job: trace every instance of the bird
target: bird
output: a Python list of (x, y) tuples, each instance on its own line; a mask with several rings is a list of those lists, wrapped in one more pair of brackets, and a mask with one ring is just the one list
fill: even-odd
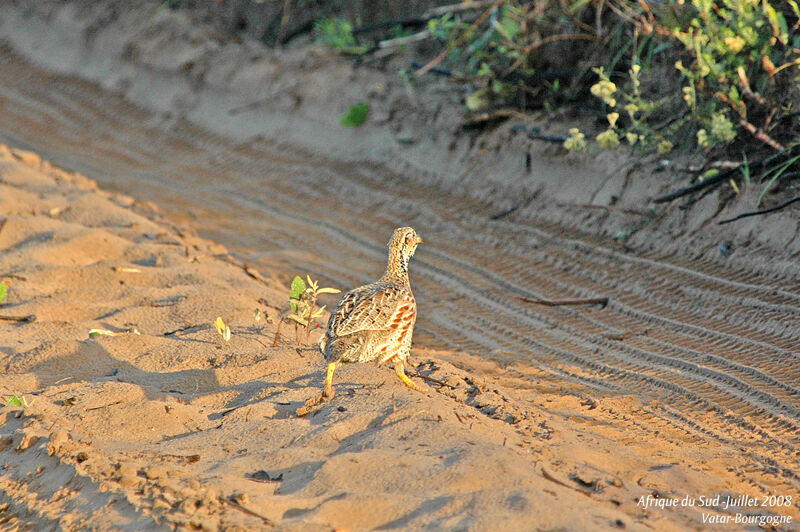
[(397, 375), (406, 386), (417, 391), (422, 391), (405, 373), (404, 364), (410, 352), (414, 327), (417, 315), (417, 306), (411, 288), (408, 272), (409, 259), (414, 255), (417, 247), (423, 240), (412, 227), (396, 228), (388, 244), (389, 251), (387, 268), (383, 276), (376, 282), (355, 288), (344, 294), (330, 315), (325, 335), (320, 339), (320, 347), (327, 360), (327, 371), (321, 399), (331, 399), (335, 394), (332, 383), (333, 374), (337, 366), (343, 363), (360, 363), (377, 360), (379, 365), (392, 361)]

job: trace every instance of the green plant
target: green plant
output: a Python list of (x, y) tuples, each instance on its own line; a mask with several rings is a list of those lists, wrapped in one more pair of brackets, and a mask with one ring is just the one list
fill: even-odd
[[(591, 93), (602, 101), (608, 110), (609, 127), (594, 139), (602, 146), (613, 149), (623, 137), (629, 144), (666, 153), (679, 144), (708, 151), (724, 148), (740, 140), (742, 131), (749, 132), (757, 141), (778, 151), (784, 150), (784, 140), (791, 141), (799, 135), (790, 128), (776, 129), (778, 111), (788, 112), (800, 105), (800, 88), (797, 68), (800, 64), (800, 11), (794, 0), (784, 0), (779, 11), (767, 0), (688, 0), (656, 4), (621, 4), (621, 14), (634, 23), (631, 50), (631, 66), (625, 77), (615, 70), (613, 82), (603, 68), (593, 69), (600, 79), (591, 87)], [(673, 64), (681, 81), (680, 91), (668, 91), (661, 82), (651, 80), (645, 87), (640, 77), (646, 72), (662, 78), (671, 74), (666, 66), (642, 69), (642, 64), (653, 65), (657, 56), (662, 65)], [(668, 127), (660, 127), (657, 122), (670, 113), (675, 117), (667, 121)], [(622, 57), (618, 54), (610, 58), (612, 69)], [(786, 16), (795, 18), (791, 31), (787, 23)], [(695, 139), (692, 144), (682, 139)]]
[(7, 406), (14, 407), (28, 407), (29, 405), (27, 401), (24, 396), (13, 395), (11, 396), (7, 396), (3, 399)]
[[(778, 151), (800, 138), (800, 131), (784, 118), (796, 114), (800, 101), (800, 9), (796, 0), (670, 0), (658, 3), (624, 0), (609, 3), (590, 0), (527, 2), (504, 0), (469, 25), (453, 14), (429, 21), (429, 33), (448, 47), (441, 56), (430, 62), (428, 68), (443, 60), (461, 68), (459, 75), (479, 84), (464, 102), (470, 112), (485, 112), (500, 104), (517, 103), (523, 107), (533, 100), (550, 109), (557, 98), (574, 99), (587, 89), (603, 102), (608, 126), (593, 138), (596, 144), (611, 150), (624, 143), (645, 151), (670, 152), (674, 147), (720, 150), (737, 143), (748, 147), (755, 141)], [(570, 78), (547, 77), (555, 61), (544, 50), (568, 63), (573, 52), (566, 44), (579, 40), (592, 40), (598, 44), (572, 62), (579, 73), (598, 63), (596, 83), (582, 75)], [(589, 148), (579, 131), (571, 134), (564, 146), (581, 152)], [(550, 47), (562, 43), (557, 51)]]
[[(800, 38), (795, 34), (791, 39), (788, 24), (782, 11), (777, 9), (767, 0), (691, 0), (684, 10), (676, 11), (674, 19), (666, 19), (662, 24), (682, 46), (690, 61), (686, 65), (679, 59), (675, 65), (687, 82), (683, 89), (685, 101), (691, 110), (691, 118), (699, 127), (698, 142), (704, 149), (732, 143), (739, 133), (736, 124), (755, 135), (758, 139), (776, 149), (781, 149), (779, 142), (769, 136), (770, 122), (785, 95), (778, 92), (783, 80), (779, 79), (781, 71), (800, 65)], [(800, 24), (800, 11), (795, 0), (784, 0), (777, 4), (795, 17), (794, 31)]]
[(352, 25), (345, 19), (338, 17), (333, 17), (317, 20), (314, 25), (314, 32), (316, 40), (341, 53), (352, 55), (360, 55), (366, 52), (370, 48), (365, 45), (359, 45), (354, 37)]
[(350, 107), (340, 118), (340, 124), (347, 127), (356, 127), (362, 125), (366, 120), (369, 110), (368, 104), (362, 102)]
[(767, 182), (759, 196), (756, 205), (759, 206), (764, 196), (767, 192), (787, 169), (789, 168), (800, 159), (800, 155), (799, 155), (792, 158), (780, 165), (776, 168), (769, 171), (763, 176), (762, 181), (767, 180), (767, 178), (772, 172), (772, 175)]
[(742, 155), (743, 160), (742, 164), (739, 168), (743, 176), (743, 180), (745, 188), (749, 188), (751, 180), (751, 175), (749, 162), (746, 153), (743, 152)]
[(273, 321), (266, 309), (263, 313), (260, 309), (256, 308), (253, 313), (253, 318), (255, 326), (260, 330), (263, 330), (264, 325), (260, 323), (263, 321), (267, 323), (273, 324)]
[(299, 333), (299, 326), (305, 327), (306, 332), (306, 346), (310, 345), (310, 335), (313, 325), (313, 320), (324, 313), (325, 306), (316, 309), (317, 297), (322, 294), (336, 294), (342, 292), (337, 289), (328, 287), (320, 288), (318, 282), (314, 281), (307, 275), (306, 282), (298, 276), (294, 277), (290, 286), (289, 302), (289, 311), (281, 316), (273, 343), (273, 347), (277, 345), (284, 320), (288, 319), (295, 323), (295, 335), (297, 343), (300, 344)]
[[(642, 95), (640, 76), (641, 68), (640, 64), (634, 64), (628, 72), (630, 82), (627, 90), (620, 90), (605, 72), (603, 67), (593, 68), (599, 79), (590, 89), (590, 93), (601, 101), (609, 111), (606, 115), (608, 126), (605, 130), (595, 136), (596, 143), (601, 147), (607, 149), (616, 149), (623, 140), (633, 147), (645, 150), (655, 147), (659, 153), (669, 153), (673, 148), (673, 143), (649, 125), (650, 117), (662, 107), (664, 101), (652, 101)], [(583, 134), (576, 129), (572, 129), (563, 147), (571, 151), (587, 151), (588, 147), (583, 138)]]
[[(433, 37), (446, 45), (446, 61), (459, 66), (464, 77), (477, 82), (480, 86), (467, 100), (466, 104), (469, 110), (475, 112), (485, 110), (497, 103), (521, 102), (545, 89), (545, 94), (561, 93), (558, 81), (547, 84), (532, 83), (537, 72), (531, 59), (538, 48), (555, 42), (576, 39), (594, 39), (590, 35), (577, 31), (564, 10), (562, 4), (547, 2), (537, 5), (516, 0), (507, 0), (496, 7), (488, 17), (484, 15), (471, 24), (467, 24), (457, 15), (448, 14), (428, 22), (428, 30)], [(568, 27), (570, 32), (561, 32)], [(486, 20), (486, 25), (478, 24)]]
[(4, 281), (0, 282), (0, 303), (4, 301), (6, 299), (7, 295), (7, 291), (9, 287), (9, 285), (7, 281)]

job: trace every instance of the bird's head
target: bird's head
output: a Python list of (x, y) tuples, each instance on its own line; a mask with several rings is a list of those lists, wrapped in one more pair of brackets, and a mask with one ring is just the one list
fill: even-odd
[(409, 227), (396, 228), (389, 243), (390, 250), (397, 250), (407, 257), (413, 256), (418, 244), (423, 242), (422, 238), (418, 235), (414, 229)]
[(408, 259), (413, 256), (418, 245), (423, 242), (422, 238), (418, 235), (414, 229), (410, 227), (402, 227), (395, 230), (389, 243), (390, 269), (394, 266), (402, 273), (407, 273), (408, 269)]

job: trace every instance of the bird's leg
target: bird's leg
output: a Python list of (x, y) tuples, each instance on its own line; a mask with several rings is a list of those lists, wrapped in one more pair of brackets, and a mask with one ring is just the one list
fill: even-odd
[(404, 364), (402, 360), (398, 358), (395, 363), (394, 367), (397, 375), (403, 382), (407, 387), (413, 390), (421, 392), (423, 391), (407, 376), (404, 370)]
[(332, 380), (333, 374), (336, 368), (337, 364), (336, 362), (332, 362), (328, 364), (326, 377), (322, 395), (324, 399), (328, 400), (333, 398), (335, 394), (332, 384)]
[(323, 392), (318, 396), (307, 400), (304, 406), (297, 409), (295, 414), (300, 417), (307, 415), (315, 409), (319, 405), (333, 398), (335, 394), (335, 392), (332, 386), (332, 377), (337, 364), (335, 361), (328, 364), (326, 377)]

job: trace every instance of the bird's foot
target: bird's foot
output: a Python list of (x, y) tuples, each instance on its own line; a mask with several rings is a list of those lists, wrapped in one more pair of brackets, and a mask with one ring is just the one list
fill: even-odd
[(304, 406), (297, 409), (295, 414), (299, 417), (302, 417), (310, 413), (315, 410), (318, 406), (328, 401), (333, 398), (333, 391), (328, 397), (324, 390), (323, 393), (306, 401)]
[(395, 366), (395, 370), (397, 375), (404, 384), (409, 388), (416, 391), (424, 393), (424, 390), (417, 386), (417, 384), (412, 381), (405, 372), (403, 363), (402, 361), (398, 361)]
[(335, 395), (335, 390), (333, 386), (328, 383), (327, 382), (324, 388), (321, 397), (325, 401), (333, 399)]
[(321, 395), (307, 400), (304, 406), (296, 410), (296, 415), (300, 417), (307, 415), (311, 412), (318, 406), (325, 402), (329, 401), (335, 397), (335, 389), (333, 388), (332, 381), (333, 374), (337, 364), (336, 361), (328, 364), (325, 382)]

